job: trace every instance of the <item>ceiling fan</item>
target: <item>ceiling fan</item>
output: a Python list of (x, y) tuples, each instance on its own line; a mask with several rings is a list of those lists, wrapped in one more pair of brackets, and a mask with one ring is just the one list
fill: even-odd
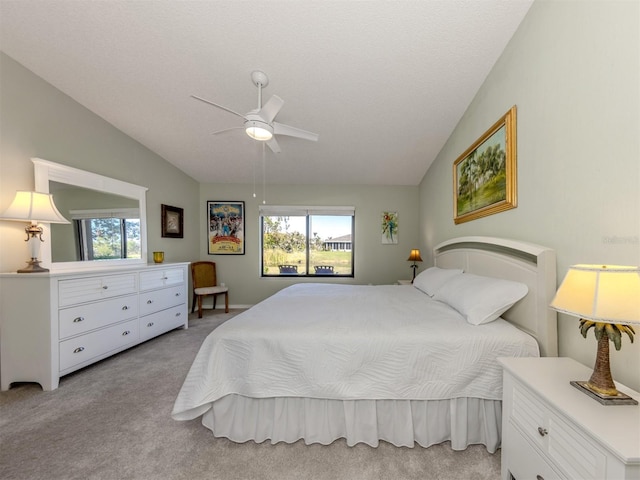
[(262, 107), (262, 88), (266, 87), (269, 81), (267, 75), (261, 71), (253, 71), (251, 75), (252, 82), (258, 89), (258, 108), (243, 115), (226, 107), (195, 95), (191, 95), (193, 98), (231, 113), (244, 119), (244, 123), (242, 127), (234, 127), (214, 132), (215, 134), (234, 129), (244, 128), (247, 134), (252, 138), (256, 140), (265, 142), (274, 153), (280, 153), (280, 148), (276, 140), (276, 135), (284, 135), (312, 141), (317, 141), (319, 137), (317, 134), (294, 127), (276, 122), (274, 120), (285, 102), (280, 97), (273, 95)]

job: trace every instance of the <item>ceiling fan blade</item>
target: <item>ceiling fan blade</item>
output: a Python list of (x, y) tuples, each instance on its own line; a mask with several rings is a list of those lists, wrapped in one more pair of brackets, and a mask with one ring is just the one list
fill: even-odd
[(276, 116), (282, 107), (284, 102), (279, 96), (273, 95), (261, 109), (257, 113), (265, 122), (270, 124)]
[(220, 130), (212, 132), (212, 136), (213, 135), (225, 132), (232, 130), (239, 129), (244, 129), (244, 126), (239, 126), (241, 127), (233, 127)]
[(210, 101), (200, 97), (193, 95), (191, 95), (191, 97), (198, 100), (213, 106), (221, 109), (238, 116), (242, 118), (245, 118), (245, 116), (234, 111), (228, 108)]
[(279, 146), (274, 136), (271, 139), (266, 142), (266, 143), (273, 152), (274, 153), (280, 153), (281, 151)]
[(274, 122), (273, 121), (274, 134), (279, 135), (283, 135), (290, 136), (312, 141), (318, 141), (319, 136), (318, 134), (307, 131), (294, 127)]

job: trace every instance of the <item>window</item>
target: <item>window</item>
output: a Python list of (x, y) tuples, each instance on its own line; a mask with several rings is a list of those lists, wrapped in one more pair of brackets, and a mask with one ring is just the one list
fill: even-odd
[(260, 213), (262, 249), (261, 264), (261, 276), (268, 276), (347, 276), (354, 277), (353, 245), (355, 216), (355, 207), (309, 207), (261, 206)]
[(79, 255), (80, 260), (134, 259), (141, 258), (140, 220), (138, 209), (121, 209), (116, 211), (111, 210), (107, 211), (99, 210), (70, 211), (73, 220)]

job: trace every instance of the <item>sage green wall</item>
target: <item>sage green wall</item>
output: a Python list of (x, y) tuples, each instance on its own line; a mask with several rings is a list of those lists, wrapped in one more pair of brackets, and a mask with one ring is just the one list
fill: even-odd
[[(17, 190), (32, 190), (34, 186), (34, 170), (30, 157), (37, 157), (140, 185), (147, 187), (147, 210), (148, 260), (152, 262), (152, 251), (165, 250), (165, 262), (190, 261), (199, 251), (201, 238), (198, 234), (198, 183), (190, 177), (76, 102), (4, 54), (0, 54), (0, 210), (4, 210), (10, 203)], [(28, 251), (24, 241), (24, 226), (20, 222), (0, 222), (0, 272), (13, 271), (23, 267), (28, 259)], [(161, 238), (161, 203), (185, 209), (184, 239)]]
[[(578, 263), (600, 263), (640, 265), (640, 74), (640, 2), (595, 1), (571, 2), (536, 0), (519, 28), (420, 185), (420, 245), (425, 252), (444, 239), (466, 235), (487, 235), (526, 240), (553, 248), (557, 251), (558, 283), (562, 280), (569, 266)], [(456, 226), (452, 219), (452, 162), (515, 103), (517, 109), (518, 208)], [(559, 352), (561, 356), (570, 356), (590, 367), (594, 364), (596, 343), (591, 333), (586, 341), (578, 332), (576, 318), (559, 315)], [(614, 378), (640, 391), (640, 342), (631, 343), (625, 339), (621, 351), (612, 350), (611, 359)]]
[[(266, 195), (269, 205), (354, 206), (356, 210), (355, 239), (354, 251), (355, 259), (355, 278), (332, 279), (336, 282), (356, 284), (393, 284), (399, 279), (411, 278), (412, 271), (407, 260), (411, 249), (416, 247), (418, 239), (418, 187), (389, 186), (385, 187), (352, 186), (284, 185), (267, 186)], [(258, 198), (253, 198), (253, 186), (247, 185), (201, 184), (199, 213), (201, 242), (200, 247), (200, 259), (215, 261), (220, 282), (225, 282), (230, 289), (230, 303), (234, 305), (252, 305), (287, 286), (302, 281), (313, 281), (313, 279), (260, 278), (259, 216), (257, 211), (262, 203), (262, 193), (258, 194)], [(245, 221), (246, 255), (207, 255), (207, 241), (206, 204), (207, 200), (244, 201), (246, 210)], [(396, 211), (399, 218), (399, 239), (397, 245), (382, 245), (381, 240), (381, 215), (383, 211)]]

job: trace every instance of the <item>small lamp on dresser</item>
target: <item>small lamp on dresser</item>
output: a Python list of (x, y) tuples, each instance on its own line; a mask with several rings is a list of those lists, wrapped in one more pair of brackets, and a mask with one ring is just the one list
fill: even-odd
[(70, 223), (67, 219), (62, 216), (55, 205), (51, 194), (27, 191), (17, 191), (14, 200), (6, 210), (0, 216), (0, 220), (5, 220), (29, 222), (25, 230), (27, 237), (25, 241), (29, 242), (31, 254), (31, 260), (27, 262), (29, 266), (16, 272), (21, 273), (36, 273), (49, 271), (48, 269), (41, 267), (38, 258), (40, 250), (40, 242), (44, 241), (42, 238), (43, 228), (37, 224), (42, 222), (51, 223), (62, 223), (66, 224)]
[(637, 401), (617, 390), (611, 375), (609, 359), (609, 341), (613, 342), (616, 350), (620, 350), (624, 333), (633, 342), (635, 333), (633, 325), (640, 325), (640, 268), (628, 266), (576, 265), (570, 267), (551, 304), (551, 308), (559, 312), (580, 318), (579, 327), (582, 335), (586, 338), (588, 330), (593, 327), (598, 345), (594, 370), (589, 381), (572, 381), (571, 384), (604, 405), (638, 405)]
[(416, 263), (417, 262), (421, 262), (423, 261), (420, 254), (420, 250), (418, 249), (412, 249), (410, 253), (410, 255), (407, 261), (410, 261), (414, 263), (410, 266), (413, 270), (413, 274), (412, 283), (416, 276), (416, 270), (418, 267)]

